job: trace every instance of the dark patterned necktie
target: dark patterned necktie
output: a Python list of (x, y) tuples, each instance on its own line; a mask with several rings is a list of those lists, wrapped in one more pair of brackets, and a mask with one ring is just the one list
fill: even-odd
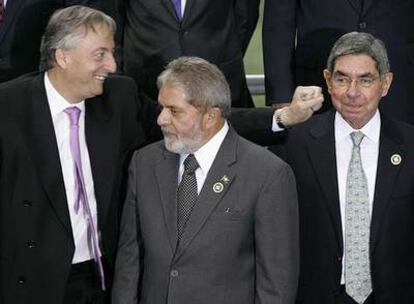
[(79, 118), (81, 110), (77, 107), (69, 107), (63, 111), (69, 116), (70, 122), (70, 142), (71, 152), (74, 160), (75, 176), (75, 206), (74, 206), (76, 213), (83, 211), (87, 225), (88, 237), (92, 246), (92, 253), (95, 261), (98, 267), (99, 274), (101, 281), (101, 288), (105, 291), (105, 283), (104, 272), (101, 257), (101, 253), (99, 249), (98, 235), (93, 220), (88, 200), (82, 167), (79, 143)]
[(199, 165), (194, 155), (190, 153), (184, 162), (184, 170), (180, 184), (178, 188), (177, 197), (177, 210), (178, 208), (177, 216), (178, 240), (180, 240), (183, 232), (185, 228), (187, 222), (190, 216), (197, 198), (198, 194), (197, 182), (195, 172)]
[(346, 292), (358, 303), (363, 303), (372, 290), (370, 271), (369, 246), (370, 217), (369, 208), (369, 203), (368, 182), (362, 164), (360, 150), (360, 144), (364, 136), (363, 132), (352, 132), (351, 137), (353, 142), (353, 146), (351, 158), (348, 169), (346, 188), (345, 227), (345, 248), (346, 252), (345, 259), (345, 280)]

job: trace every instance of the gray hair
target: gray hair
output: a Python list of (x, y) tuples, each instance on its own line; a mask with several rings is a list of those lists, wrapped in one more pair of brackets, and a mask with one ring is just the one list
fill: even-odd
[(335, 43), (328, 58), (327, 64), (327, 68), (332, 74), (337, 58), (342, 56), (364, 54), (370, 56), (375, 61), (377, 69), (381, 78), (390, 71), (390, 66), (385, 45), (381, 40), (368, 33), (356, 32), (350, 32), (340, 37)]
[(187, 96), (187, 102), (192, 105), (200, 107), (204, 109), (215, 107), (219, 108), (223, 117), (228, 117), (231, 105), (231, 98), (229, 86), (224, 75), (216, 65), (212, 64), (205, 60), (197, 57), (180, 57), (170, 62), (167, 67), (159, 76), (157, 80), (158, 89), (164, 86), (169, 86), (178, 87), (184, 90)]
[(55, 51), (58, 49), (63, 49), (68, 50), (74, 48), (76, 45), (77, 40), (87, 34), (89, 30), (95, 31), (95, 26), (103, 24), (107, 26), (112, 33), (116, 33), (116, 23), (111, 17), (98, 10), (83, 6), (75, 5), (66, 8), (60, 9), (54, 12), (49, 21), (42, 39), (40, 49), (41, 56), (39, 70), (45, 71), (53, 67), (55, 63)]

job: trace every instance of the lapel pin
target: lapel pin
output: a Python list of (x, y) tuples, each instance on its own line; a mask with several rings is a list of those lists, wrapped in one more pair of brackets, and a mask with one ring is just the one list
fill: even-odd
[(221, 193), (223, 191), (224, 187), (223, 183), (219, 182), (216, 182), (213, 186), (213, 191), (216, 193)]
[(402, 157), (398, 154), (393, 154), (390, 158), (392, 164), (395, 165), (399, 165), (401, 163), (402, 159)]
[(230, 182), (230, 179), (225, 175), (219, 180), (222, 182), (226, 184)]

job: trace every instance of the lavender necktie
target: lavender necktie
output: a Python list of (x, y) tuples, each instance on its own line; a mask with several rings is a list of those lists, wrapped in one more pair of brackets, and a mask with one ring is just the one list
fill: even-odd
[(100, 252), (98, 242), (98, 236), (97, 231), (94, 225), (92, 215), (89, 204), (86, 189), (83, 175), (80, 151), (79, 142), (79, 118), (81, 111), (78, 107), (69, 107), (63, 111), (69, 116), (70, 122), (70, 142), (71, 152), (74, 160), (75, 174), (75, 210), (77, 214), (79, 212), (80, 204), (82, 204), (83, 213), (86, 219), (87, 225), (88, 236), (91, 241), (94, 260), (97, 264), (100, 277), (102, 290), (105, 290), (105, 282), (103, 266), (100, 256)]
[(172, 0), (172, 2), (174, 6), (176, 12), (177, 18), (181, 20), (182, 19), (181, 6), (181, 0)]

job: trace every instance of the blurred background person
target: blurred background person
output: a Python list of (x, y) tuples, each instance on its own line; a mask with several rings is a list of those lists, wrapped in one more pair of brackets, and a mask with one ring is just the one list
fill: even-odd
[(225, 75), (231, 89), (233, 107), (254, 107), (253, 101), (247, 87), (243, 62), (243, 56), (256, 24), (258, 13), (258, 0), (142, 0), (138, 1), (128, 0), (118, 0), (118, 16), (120, 21), (121, 37), (121, 59), (124, 73), (134, 78), (141, 89), (151, 98), (156, 100), (158, 93), (156, 85), (156, 78), (170, 61), (181, 56), (197, 56), (205, 59), (217, 65)]

